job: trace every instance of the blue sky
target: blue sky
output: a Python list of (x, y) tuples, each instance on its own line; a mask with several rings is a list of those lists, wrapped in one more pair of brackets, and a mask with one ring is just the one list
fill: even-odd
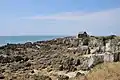
[(104, 35), (115, 34), (120, 35), (120, 30), (119, 32), (120, 26), (120, 0), (0, 0), (0, 35), (74, 35), (78, 33), (79, 31), (83, 31), (83, 30), (87, 31), (91, 34), (96, 35)]

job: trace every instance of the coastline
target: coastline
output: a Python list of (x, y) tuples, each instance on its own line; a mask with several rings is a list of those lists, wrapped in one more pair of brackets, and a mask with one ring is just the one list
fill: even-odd
[[(57, 80), (57, 78), (65, 77), (66, 79), (69, 78), (73, 78), (77, 76), (79, 73), (79, 76), (85, 75), (89, 73), (90, 70), (92, 70), (92, 68), (100, 63), (104, 63), (104, 55), (105, 57), (107, 56), (103, 54), (111, 51), (112, 52), (108, 54), (112, 54), (115, 50), (118, 45), (119, 41), (120, 38), (116, 36), (103, 37), (89, 36), (87, 35), (83, 36), (83, 35), (79, 37), (73, 36), (69, 36), (56, 38), (48, 40), (43, 40), (32, 42), (26, 42), (23, 44), (8, 44), (1, 47), (0, 48), (0, 63), (3, 65), (0, 65), (0, 69), (5, 70), (1, 73), (3, 73), (5, 77), (5, 80), (6, 80), (11, 77), (6, 75), (9, 73), (7, 72), (11, 73), (8, 75), (15, 76), (16, 73), (17, 75), (16, 80), (19, 80), (19, 75), (23, 80), (24, 78), (24, 76), (28, 76), (35, 78), (35, 75), (40, 77), (51, 78), (55, 77), (56, 79), (54, 80)], [(112, 60), (114, 57), (111, 59), (107, 59), (106, 57), (106, 61), (111, 61), (114, 62), (114, 60), (112, 61)], [(112, 44), (113, 48), (112, 48), (107, 45)], [(104, 45), (105, 46), (108, 49), (104, 49)], [(116, 49), (116, 54), (119, 55)], [(106, 46), (104, 44), (104, 39), (105, 41)], [(25, 78), (28, 79), (30, 78)], [(111, 41), (112, 39), (112, 43)]]
[[(55, 35), (57, 36), (52, 35), (48, 36), (48, 35), (43, 36), (45, 35), (39, 36), (35, 35), (37, 36), (30, 36), (32, 35), (27, 36), (23, 35), (25, 36), (1, 36), (0, 37), (2, 40), (2, 42), (0, 42), (0, 47), (3, 46), (7, 45), (8, 44), (24, 44), (28, 42), (35, 43), (33, 42), (41, 41), (45, 41), (54, 39), (59, 38), (65, 37), (66, 36), (62, 36), (58, 35), (59, 36)], [(23, 37), (24, 38), (25, 37), (25, 39), (20, 39)], [(30, 39), (30, 37), (31, 37), (31, 38)], [(32, 38), (33, 38), (33, 39), (32, 40)], [(34, 39), (35, 38), (37, 39)]]

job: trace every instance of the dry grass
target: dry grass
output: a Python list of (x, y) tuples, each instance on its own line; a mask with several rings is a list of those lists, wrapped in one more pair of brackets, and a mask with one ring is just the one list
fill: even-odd
[(70, 80), (120, 80), (120, 62), (115, 62), (117, 63), (113, 62), (111, 63), (105, 63), (98, 65), (94, 68), (92, 68), (94, 69), (90, 71), (92, 72), (90, 72), (85, 76), (80, 76)]
[(87, 79), (90, 80), (120, 80), (120, 62), (116, 62), (118, 63), (107, 63), (101, 64), (97, 66), (87, 75)]
[[(90, 72), (85, 76), (79, 76), (68, 80), (120, 80), (120, 62), (114, 62), (112, 63), (103, 63), (99, 65), (98, 65), (94, 68), (92, 68), (94, 69), (90, 71), (92, 72)], [(16, 78), (12, 79), (15, 80), (36, 80), (33, 78), (28, 78), (29, 76), (24, 75), (20, 74), (22, 75), (16, 75)], [(11, 79), (6, 78), (5, 80), (9, 80)], [(56, 77), (55, 79), (51, 77), (53, 79), (51, 80), (56, 80)], [(10, 78), (11, 75), (9, 75), (9, 78)], [(40, 80), (42, 79), (37, 79)]]

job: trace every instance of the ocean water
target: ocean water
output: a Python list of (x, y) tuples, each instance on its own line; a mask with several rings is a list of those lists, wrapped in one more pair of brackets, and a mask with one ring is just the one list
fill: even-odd
[(41, 41), (45, 40), (49, 40), (61, 37), (64, 37), (62, 36), (0, 36), (0, 46), (5, 45), (8, 43), (12, 43), (15, 44), (19, 43), (32, 42)]

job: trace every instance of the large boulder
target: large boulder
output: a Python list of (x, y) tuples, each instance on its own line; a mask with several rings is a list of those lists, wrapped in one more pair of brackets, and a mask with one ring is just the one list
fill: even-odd
[(85, 59), (87, 60), (83, 61), (83, 63), (81, 65), (81, 69), (86, 71), (87, 70), (91, 69), (92, 67), (100, 63), (104, 62), (104, 56), (102, 55), (95, 55), (91, 56)]

